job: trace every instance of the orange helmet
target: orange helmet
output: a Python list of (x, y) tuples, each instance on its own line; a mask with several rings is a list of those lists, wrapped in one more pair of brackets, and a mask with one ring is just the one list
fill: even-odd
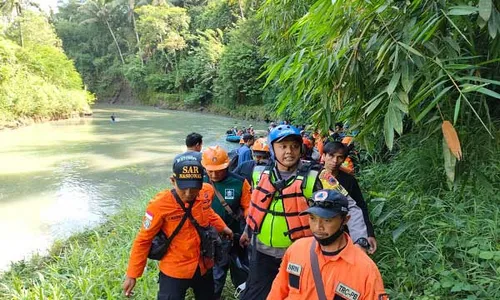
[(256, 140), (255, 141), (253, 145), (252, 148), (253, 151), (266, 152), (270, 152), (269, 146), (266, 138), (260, 138)]
[(204, 168), (208, 171), (213, 171), (222, 170), (228, 168), (230, 161), (229, 157), (227, 153), (224, 149), (219, 146), (212, 146), (203, 151), (202, 158), (201, 162)]
[(343, 138), (341, 142), (343, 142), (341, 143), (347, 146), (351, 144), (353, 140), (354, 139), (350, 136), (347, 136)]

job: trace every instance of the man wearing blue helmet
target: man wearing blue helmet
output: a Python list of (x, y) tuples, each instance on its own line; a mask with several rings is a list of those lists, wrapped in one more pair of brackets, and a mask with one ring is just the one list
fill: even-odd
[[(295, 240), (312, 235), (309, 225), (308, 216), (298, 214), (307, 208), (307, 199), (311, 198), (313, 192), (322, 188), (321, 181), (317, 178), (321, 167), (317, 168), (309, 164), (301, 163), (300, 159), (302, 150), (302, 137), (299, 130), (291, 125), (280, 125), (273, 129), (268, 137), (272, 162), (262, 173), (259, 182), (252, 192), (251, 203), (246, 222), (252, 233), (253, 250), (249, 275), (245, 289), (241, 295), (241, 299), (246, 300), (266, 299), (270, 291), (272, 282), (277, 274), (283, 256), (286, 250)], [(361, 210), (355, 205), (355, 201), (350, 199), (351, 220), (348, 224), (351, 235), (354, 241), (361, 237), (367, 238), (366, 227)], [(248, 235), (245, 231), (240, 240), (240, 244), (245, 245), (249, 243)]]

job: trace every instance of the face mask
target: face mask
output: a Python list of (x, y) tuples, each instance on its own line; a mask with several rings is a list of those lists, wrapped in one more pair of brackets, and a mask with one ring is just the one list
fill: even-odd
[(320, 245), (325, 246), (331, 245), (333, 243), (343, 234), (344, 230), (344, 225), (341, 225), (341, 226), (337, 232), (326, 238), (321, 239), (317, 237), (314, 234), (314, 237)]

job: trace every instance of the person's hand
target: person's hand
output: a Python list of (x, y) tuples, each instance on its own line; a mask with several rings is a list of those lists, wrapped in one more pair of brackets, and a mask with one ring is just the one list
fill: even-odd
[(124, 281), (123, 286), (124, 293), (126, 297), (129, 297), (133, 295), (133, 290), (135, 286), (136, 282), (136, 279), (127, 276)]
[(231, 240), (233, 239), (233, 233), (231, 229), (228, 227), (226, 227), (224, 228), (222, 233), (227, 236), (228, 239)]
[(247, 232), (245, 231), (244, 231), (241, 236), (239, 242), (241, 247), (244, 248), (248, 246), (249, 246), (250, 242), (250, 240)]
[(377, 248), (377, 242), (375, 238), (376, 237), (368, 237), (368, 241), (370, 245), (370, 249), (368, 249), (367, 253), (370, 254), (374, 254), (376, 252)]

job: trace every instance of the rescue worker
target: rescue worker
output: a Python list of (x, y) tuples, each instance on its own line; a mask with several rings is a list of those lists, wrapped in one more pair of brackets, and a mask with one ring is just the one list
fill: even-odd
[(272, 300), (291, 299), (289, 300), (344, 299), (369, 300), (387, 299), (387, 295), (384, 290), (382, 277), (375, 263), (358, 247), (354, 246), (350, 237), (343, 230), (349, 218), (348, 211), (348, 199), (338, 192), (331, 190), (321, 190), (314, 193), (312, 199), (308, 201), (309, 208), (302, 213), (307, 215), (313, 236), (298, 240), (288, 248), (283, 258), (278, 275), (273, 283), (271, 291), (267, 299)]
[[(298, 129), (291, 125), (280, 125), (271, 131), (268, 137), (269, 147), (273, 162), (262, 172), (258, 184), (253, 190), (247, 223), (252, 235), (252, 251), (249, 277), (246, 283), (246, 287), (240, 298), (244, 300), (251, 300), (266, 299), (271, 287), (272, 282), (277, 274), (281, 260), (287, 248), (297, 239), (311, 235), (307, 216), (299, 216), (299, 213), (307, 208), (306, 199), (311, 197), (314, 191), (322, 189), (321, 182), (318, 178), (319, 169), (314, 168), (309, 164), (300, 162), (302, 147), (302, 138)], [(367, 235), (362, 213), (352, 200), (353, 217), (349, 224), (349, 230), (355, 241)], [(246, 230), (239, 241), (243, 245), (247, 245), (249, 241), (249, 234)]]
[(250, 147), (254, 144), (254, 140), (255, 140), (253, 135), (247, 133), (245, 134), (244, 134), (242, 138), (244, 143), (238, 150), (238, 166), (240, 166), (243, 162), (252, 160), (251, 151)]
[(186, 148), (187, 146), (187, 151), (181, 154), (177, 155), (174, 159), (174, 161), (179, 157), (185, 154), (189, 154), (195, 156), (201, 163), (201, 151), (203, 144), (203, 136), (197, 133), (193, 132), (186, 136), (185, 142)]
[[(212, 186), (203, 182), (203, 166), (193, 154), (183, 154), (173, 161), (173, 176), (169, 178), (175, 189), (162, 191), (155, 196), (147, 206), (143, 224), (136, 238), (133, 243), (123, 288), (126, 296), (131, 297), (136, 281), (143, 273), (154, 237), (162, 230), (169, 238), (177, 228), (188, 210), (200, 226), (213, 226), (219, 232), (226, 234), (232, 239), (233, 233), (211, 207), (211, 202), (214, 192)], [(171, 240), (169, 248), (159, 263), (159, 286), (158, 299), (173, 299), (180, 300), (185, 298), (186, 290), (192, 286), (196, 300), (213, 300), (214, 286), (212, 270), (213, 261), (202, 256), (201, 239), (194, 224), (188, 218), (182, 225)]]
[(239, 245), (239, 239), (244, 227), (244, 220), (248, 212), (251, 194), (251, 188), (249, 183), (242, 177), (228, 171), (229, 162), (230, 162), (227, 152), (219, 146), (214, 147), (209, 147), (203, 151), (202, 158), (202, 164), (208, 175), (210, 184), (215, 188), (215, 192), (212, 202), (212, 209), (220, 216), (235, 235), (236, 240), (233, 244), (233, 240), (224, 242), (224, 252), (229, 254), (229, 259), (225, 261), (215, 264), (213, 271), (215, 290), (215, 299), (220, 299), (226, 279), (228, 270), (230, 270), (231, 280), (235, 288), (245, 282), (248, 275), (248, 260), (247, 253), (244, 248)]
[(265, 166), (269, 164), (270, 158), (269, 146), (266, 138), (258, 138), (254, 143), (252, 147), (252, 154), (253, 160), (247, 161), (237, 167), (234, 171), (234, 173), (243, 177), (253, 186), (256, 186), (261, 173), (264, 171)]
[(366, 225), (368, 237), (367, 242), (363, 241), (359, 241), (368, 251), (369, 254), (373, 254), (377, 249), (377, 243), (374, 232), (373, 226), (369, 218), (368, 208), (362, 194), (358, 183), (355, 177), (342, 170), (341, 167), (347, 156), (348, 150), (346, 146), (340, 142), (330, 142), (325, 145), (323, 158), (325, 163), (322, 171), (320, 175), (320, 179), (324, 188), (330, 188), (339, 190), (346, 196), (351, 197), (355, 201), (357, 206), (362, 209), (364, 221)]

